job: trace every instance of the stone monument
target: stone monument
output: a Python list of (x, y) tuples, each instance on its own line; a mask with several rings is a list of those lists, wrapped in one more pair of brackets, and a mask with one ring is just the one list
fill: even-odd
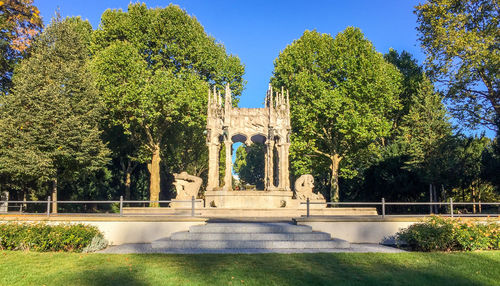
[[(176, 198), (171, 201), (171, 207), (177, 208), (182, 207), (190, 208), (192, 197), (196, 198), (203, 181), (201, 178), (193, 175), (190, 175), (186, 172), (181, 172), (180, 174), (174, 173), (175, 180), (173, 184), (176, 189)], [(201, 203), (196, 201), (196, 206), (197, 208), (201, 207)]]
[[(289, 139), (291, 129), (288, 93), (283, 91), (274, 93), (270, 86), (266, 96), (266, 108), (236, 108), (232, 106), (231, 90), (227, 84), (223, 102), (219, 91), (214, 88), (213, 92), (208, 91), (207, 134), (207, 143), (209, 150), (209, 169), (207, 190), (212, 191), (222, 189), (228, 191), (232, 190), (232, 161), (231, 152), (226, 152), (224, 180), (222, 186), (219, 181), (219, 153), (223, 143), (227, 151), (231, 150), (233, 142), (241, 142), (248, 146), (255, 143), (265, 144), (266, 148), (265, 163), (265, 176), (264, 183), (266, 191), (277, 190), (290, 191), (288, 160), (289, 148), (290, 144)], [(273, 159), (276, 151), (277, 160)]]
[[(207, 143), (209, 151), (209, 164), (207, 188), (205, 195), (208, 204), (218, 207), (241, 208), (260, 206), (264, 208), (284, 207), (293, 197), (291, 190), (289, 176), (289, 163), (288, 159), (290, 142), (290, 108), (288, 91), (283, 90), (274, 93), (270, 85), (266, 95), (264, 108), (237, 108), (232, 106), (231, 89), (226, 85), (223, 100), (219, 90), (208, 91), (207, 132)], [(265, 144), (264, 192), (256, 190), (250, 191), (232, 191), (232, 144), (236, 142), (241, 142), (248, 146), (252, 144)], [(219, 154), (223, 143), (229, 152), (225, 152), (225, 172), (222, 184), (219, 180)]]
[[(323, 203), (327, 201), (321, 193), (313, 193), (314, 185), (314, 177), (310, 174), (306, 174), (301, 176), (296, 180), (294, 185), (296, 194), (296, 198), (301, 201), (305, 201), (308, 199), (312, 202), (319, 202)], [(323, 204), (310, 204), (310, 208), (323, 208), (327, 206)]]

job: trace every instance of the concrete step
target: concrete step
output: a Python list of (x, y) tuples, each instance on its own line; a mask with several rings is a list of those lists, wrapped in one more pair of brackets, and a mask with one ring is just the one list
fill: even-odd
[(307, 241), (285, 241), (247, 240), (172, 240), (169, 238), (157, 240), (152, 242), (152, 248), (159, 249), (237, 249), (321, 249), (344, 248), (350, 248), (350, 243), (344, 240), (338, 239)]
[(312, 232), (312, 228), (310, 226), (300, 225), (295, 225), (288, 223), (210, 223), (205, 225), (201, 225), (191, 226), (189, 232), (194, 233), (284, 233), (308, 233)]
[(330, 234), (321, 232), (295, 232), (267, 233), (220, 233), (198, 232), (184, 232), (178, 232), (171, 235), (170, 239), (173, 240), (221, 240), (234, 240), (257, 241), (261, 240), (266, 241), (303, 241), (326, 240), (332, 239), (331, 238)]

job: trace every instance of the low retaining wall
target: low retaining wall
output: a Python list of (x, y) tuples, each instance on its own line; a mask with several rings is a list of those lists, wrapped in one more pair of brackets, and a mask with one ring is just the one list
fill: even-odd
[(67, 223), (76, 224), (81, 223), (96, 226), (104, 235), (111, 245), (117, 245), (129, 243), (149, 243), (157, 239), (168, 237), (174, 232), (187, 231), (191, 225), (205, 224), (206, 219), (202, 218), (190, 218), (154, 217), (86, 217), (72, 216), (56, 217), (32, 216), (28, 215), (24, 216), (15, 216), (8, 215), (4, 216), (0, 216), (0, 222), (11, 221), (36, 222), (44, 222), (57, 224), (62, 223)]
[[(312, 227), (314, 231), (318, 231), (330, 233), (332, 237), (346, 240), (352, 243), (386, 243), (391, 244), (394, 242), (392, 238), (398, 231), (411, 225), (424, 220), (424, 217), (388, 217), (384, 218), (378, 217), (344, 217), (304, 217), (293, 219), (299, 225), (308, 225)], [(460, 218), (473, 220), (486, 221), (486, 218)]]

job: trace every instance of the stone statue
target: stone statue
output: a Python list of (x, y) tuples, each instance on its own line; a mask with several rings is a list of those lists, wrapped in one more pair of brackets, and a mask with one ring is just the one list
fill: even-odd
[(176, 188), (177, 195), (175, 199), (178, 200), (191, 200), (192, 196), (197, 197), (200, 188), (203, 181), (201, 178), (193, 175), (190, 175), (186, 172), (181, 172), (180, 174), (174, 173), (175, 182), (173, 183)]
[(308, 198), (311, 200), (324, 200), (324, 198), (322, 194), (318, 192), (319, 193), (313, 193), (314, 183), (314, 179), (312, 175), (310, 174), (306, 174), (301, 176), (295, 181), (295, 188), (297, 199), (301, 200), (305, 200)]

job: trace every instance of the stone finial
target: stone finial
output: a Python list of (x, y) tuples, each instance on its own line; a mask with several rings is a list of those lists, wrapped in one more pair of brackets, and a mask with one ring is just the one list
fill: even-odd
[(225, 107), (226, 109), (230, 109), (232, 105), (231, 91), (229, 83), (227, 83), (225, 89)]

